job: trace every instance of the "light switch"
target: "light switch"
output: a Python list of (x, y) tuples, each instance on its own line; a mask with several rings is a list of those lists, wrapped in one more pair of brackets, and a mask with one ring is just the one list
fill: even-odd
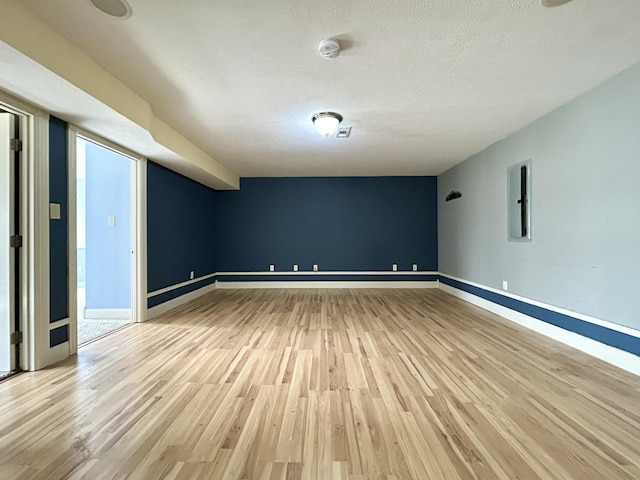
[(50, 219), (52, 219), (56, 220), (61, 219), (61, 205), (57, 203), (50, 203)]
[(116, 217), (112, 215), (108, 216), (108, 226), (110, 227), (114, 227), (116, 222)]

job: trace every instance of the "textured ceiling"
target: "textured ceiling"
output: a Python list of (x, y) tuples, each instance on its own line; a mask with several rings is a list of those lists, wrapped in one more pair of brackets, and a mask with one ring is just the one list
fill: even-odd
[[(157, 116), (240, 176), (428, 175), (438, 174), (634, 64), (640, 61), (640, 0), (577, 0), (556, 9), (543, 8), (538, 0), (404, 0), (242, 0), (231, 2), (208, 0), (129, 0), (134, 14), (127, 20), (113, 19), (96, 10), (88, 0), (22, 0), (29, 9), (147, 101)], [(313, 113), (325, 110), (339, 111), (353, 131), (349, 139), (321, 138), (309, 120)], [(315, 53), (320, 40), (330, 36), (339, 37), (345, 49), (335, 61), (323, 60)]]

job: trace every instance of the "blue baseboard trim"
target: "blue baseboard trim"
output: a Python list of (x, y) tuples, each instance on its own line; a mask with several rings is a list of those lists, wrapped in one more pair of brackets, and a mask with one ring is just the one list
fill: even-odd
[(294, 282), (305, 281), (309, 282), (362, 281), (383, 281), (387, 282), (400, 281), (432, 281), (434, 282), (438, 280), (438, 274), (408, 274), (396, 273), (390, 274), (354, 273), (324, 274), (310, 272), (310, 273), (285, 274), (271, 273), (268, 275), (251, 272), (245, 273), (235, 273), (232, 275), (220, 273), (216, 276), (219, 283), (228, 282)]
[(640, 338), (564, 314), (503, 295), (441, 275), (439, 275), (439, 281), (443, 284), (471, 294), (493, 303), (541, 321), (615, 348), (640, 356)]
[(147, 307), (151, 308), (199, 289), (208, 285), (214, 284), (217, 276), (213, 275), (198, 281), (192, 282), (187, 285), (179, 286), (163, 293), (157, 294), (150, 293), (147, 302)]

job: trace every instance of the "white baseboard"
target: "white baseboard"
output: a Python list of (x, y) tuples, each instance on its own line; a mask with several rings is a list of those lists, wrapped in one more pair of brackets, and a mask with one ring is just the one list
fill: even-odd
[(216, 280), (217, 289), (307, 289), (311, 288), (326, 289), (350, 289), (367, 288), (394, 289), (438, 288), (438, 281), (325, 281), (280, 281), (264, 282), (256, 281), (226, 282)]
[(84, 318), (89, 319), (131, 319), (131, 309), (122, 308), (102, 309), (93, 309), (85, 308), (84, 313)]
[(640, 364), (639, 357), (631, 353), (604, 344), (597, 341), (523, 314), (489, 301), (477, 296), (442, 283), (438, 283), (441, 290), (523, 326), (602, 360), (632, 373), (640, 376)]
[(150, 320), (172, 309), (184, 304), (216, 289), (216, 284), (215, 282), (185, 294), (150, 308), (147, 311), (147, 320)]

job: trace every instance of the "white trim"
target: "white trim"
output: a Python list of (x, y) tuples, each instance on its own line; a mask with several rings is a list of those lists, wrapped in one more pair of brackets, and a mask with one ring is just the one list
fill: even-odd
[(58, 360), (58, 349), (54, 352), (50, 351), (49, 338), (50, 304), (49, 300), (50, 290), (50, 269), (49, 258), (50, 254), (49, 231), (49, 114), (39, 113), (33, 117), (33, 130), (34, 134), (30, 140), (33, 146), (33, 154), (29, 172), (29, 206), (28, 233), (30, 237), (26, 243), (28, 248), (30, 285), (29, 298), (30, 307), (29, 324), (29, 335), (30, 339), (29, 354), (25, 369), (32, 370), (38, 370)]
[(629, 327), (617, 324), (573, 311), (520, 296), (511, 293), (459, 278), (453, 276), (440, 273), (441, 276), (491, 292), (499, 294), (519, 301), (578, 319), (590, 323), (623, 333), (640, 339), (640, 331)]
[(20, 263), (15, 261), (16, 252), (10, 243), (10, 237), (20, 233), (15, 231), (15, 221), (14, 214), (17, 193), (14, 188), (16, 171), (20, 164), (14, 161), (15, 154), (12, 150), (10, 144), (15, 135), (14, 128), (15, 122), (19, 117), (12, 113), (3, 111), (0, 115), (0, 183), (0, 229), (1, 233), (0, 240), (0, 371), (9, 372), (16, 370), (16, 346), (9, 341), (10, 337), (15, 331), (15, 309), (17, 293), (15, 287), (16, 275)]
[(135, 215), (135, 236), (133, 245), (135, 253), (132, 262), (132, 289), (134, 289), (132, 301), (132, 320), (135, 322), (144, 322), (147, 318), (147, 160), (143, 158), (139, 158), (135, 163), (136, 169), (136, 184), (135, 188), (136, 192), (134, 208), (131, 210)]
[(70, 323), (70, 319), (68, 316), (67, 318), (61, 319), (57, 321), (49, 323), (48, 326), (49, 331), (58, 328), (62, 326), (69, 325)]
[(158, 295), (172, 291), (176, 289), (196, 283), (216, 276), (218, 273), (213, 273), (199, 277), (177, 284), (172, 285), (167, 287), (150, 292), (146, 296), (147, 298), (151, 298)]
[(593, 356), (635, 374), (640, 376), (640, 362), (638, 356), (628, 352), (606, 345), (597, 341), (569, 331), (499, 305), (477, 296), (440, 282), (439, 285), (441, 290), (498, 315), (541, 334)]
[(69, 351), (70, 355), (77, 353), (78, 344), (77, 343), (78, 324), (77, 313), (77, 292), (78, 288), (77, 281), (77, 173), (76, 169), (77, 151), (77, 136), (78, 130), (75, 125), (68, 124), (67, 129), (67, 151), (68, 157), (67, 161), (68, 175), (68, 283), (69, 345)]
[(161, 315), (170, 310), (195, 299), (216, 289), (216, 284), (215, 282), (194, 291), (190, 292), (148, 309), (147, 312), (147, 319), (150, 320)]
[(21, 166), (20, 218), (23, 246), (20, 258), (21, 286), (21, 327), (24, 339), (21, 348), (21, 368), (25, 370), (36, 370), (40, 362), (40, 349), (48, 347), (48, 337), (43, 344), (44, 335), (48, 335), (49, 309), (48, 293), (49, 289), (48, 258), (49, 253), (48, 236), (49, 207), (48, 190), (48, 114), (0, 90), (0, 103), (4, 109), (20, 116), (21, 132), (23, 147)]
[(119, 155), (125, 156), (136, 161), (145, 159), (145, 157), (116, 143), (110, 141), (81, 127), (75, 126), (78, 137), (112, 151)]
[(91, 309), (85, 308), (84, 315), (84, 319), (121, 319), (132, 320), (132, 313), (131, 309), (127, 308), (107, 308), (103, 309), (97, 308), (93, 308)]
[(438, 283), (436, 280), (432, 281), (334, 281), (274, 281), (260, 282), (256, 281), (236, 282), (228, 282), (216, 280), (217, 289), (306, 289), (310, 288), (325, 289), (347, 289), (366, 288), (391, 289), (395, 288), (400, 289), (438, 288)]
[[(112, 151), (131, 160), (130, 182), (131, 243), (130, 273), (132, 282), (131, 287), (131, 309), (126, 309), (128, 313), (125, 317), (123, 313), (116, 313), (119, 309), (107, 309), (107, 312), (114, 312), (114, 316), (108, 314), (96, 313), (97, 317), (84, 317), (88, 318), (127, 318), (134, 322), (144, 322), (147, 318), (146, 298), (147, 282), (146, 248), (147, 236), (147, 200), (146, 196), (147, 170), (147, 159), (140, 155), (124, 147), (74, 125), (69, 125), (69, 130), (74, 129), (74, 149), (78, 138), (82, 139)], [(75, 219), (77, 205), (74, 200), (72, 207)], [(78, 289), (75, 283), (70, 285), (70, 290)], [(75, 250), (69, 254), (75, 259)], [(74, 169), (74, 193), (76, 173)], [(74, 307), (77, 311), (77, 299)], [(89, 315), (93, 315), (90, 308)], [(77, 321), (75, 330), (77, 333)]]
[(298, 272), (290, 271), (261, 271), (257, 272), (217, 272), (217, 276), (279, 276), (286, 275), (297, 276), (320, 275), (318, 276), (327, 275), (358, 276), (363, 275), (380, 275), (384, 276), (389, 275), (397, 276), (414, 275), (418, 276), (427, 275), (438, 275), (438, 271), (352, 271), (296, 271)]

